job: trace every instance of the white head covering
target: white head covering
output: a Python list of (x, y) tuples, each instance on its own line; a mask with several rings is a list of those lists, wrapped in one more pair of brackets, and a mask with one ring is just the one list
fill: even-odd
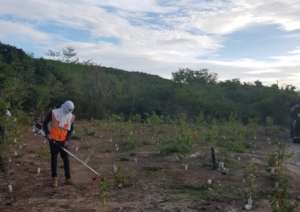
[(59, 127), (64, 128), (67, 123), (67, 129), (70, 130), (72, 122), (73, 116), (72, 111), (73, 111), (75, 107), (73, 102), (69, 100), (62, 104), (60, 108), (56, 109), (55, 109), (52, 111), (55, 118), (59, 123)]
[(73, 102), (69, 100), (67, 101), (63, 104), (62, 103), (61, 107), (63, 111), (63, 113), (67, 114), (72, 112), (73, 111), (75, 107)]

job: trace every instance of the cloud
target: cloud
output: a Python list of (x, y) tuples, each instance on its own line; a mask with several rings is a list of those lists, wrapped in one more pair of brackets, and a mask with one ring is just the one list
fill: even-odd
[(255, 75), (258, 76), (256, 75), (268, 74), (281, 73), (282, 71), (283, 70), (273, 69), (263, 69), (261, 70), (254, 70), (247, 72), (247, 74), (254, 75)]
[(3, 39), (11, 37), (17, 37), (20, 39), (24, 40), (29, 39), (36, 42), (45, 43), (49, 42), (50, 37), (47, 34), (34, 29), (29, 25), (26, 25), (10, 21), (4, 21), (0, 20), (0, 38)]
[[(2, 0), (0, 10), (0, 39), (14, 36), (20, 39), (30, 40), (32, 44), (44, 51), (48, 49), (57, 49), (67, 46), (73, 46), (78, 52), (79, 56), (85, 59), (92, 59), (100, 64), (131, 70), (142, 71), (170, 78), (171, 74), (179, 68), (188, 67), (197, 69), (206, 67), (219, 73), (221, 79), (238, 78), (249, 80), (259, 77), (262, 81), (271, 82), (281, 77), (284, 82), (300, 83), (297, 79), (296, 70), (300, 68), (300, 49), (296, 48), (287, 54), (277, 55), (272, 55), (267, 59), (242, 58), (227, 60), (223, 58), (211, 59), (223, 46), (224, 40), (229, 37), (231, 33), (238, 31), (253, 25), (266, 24), (274, 24), (284, 32), (293, 32), (300, 29), (300, 0), (294, 0), (209, 0), (179, 0), (175, 1), (157, 0), (142, 1), (136, 0), (104, 0), (100, 1), (88, 0), (77, 0), (69, 1), (53, 0), (49, 1), (37, 0), (27, 0), (26, 4), (16, 0)], [(87, 31), (91, 37), (85, 41), (76, 41), (53, 32), (46, 32), (38, 27), (49, 23), (58, 25), (66, 30), (70, 28)], [(113, 38), (119, 42), (109, 42), (103, 38)], [(14, 20), (6, 19), (2, 21), (1, 17), (10, 17)]]

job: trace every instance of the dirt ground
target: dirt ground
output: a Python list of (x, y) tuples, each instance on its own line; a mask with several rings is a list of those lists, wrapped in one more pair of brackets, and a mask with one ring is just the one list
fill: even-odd
[[(188, 158), (181, 160), (175, 155), (162, 156), (149, 144), (130, 152), (123, 152), (117, 151), (116, 143), (110, 139), (91, 136), (73, 140), (73, 145), (70, 150), (81, 158), (108, 179), (113, 178), (113, 167), (119, 167), (127, 181), (123, 185), (111, 187), (105, 208), (100, 200), (99, 195), (98, 181), (93, 181), (94, 175), (75, 160), (71, 158), (71, 169), (74, 185), (64, 185), (62, 162), (59, 158), (59, 187), (55, 189), (51, 187), (50, 164), (48, 149), (48, 143), (41, 136), (34, 136), (29, 129), (20, 142), (16, 145), (16, 152), (11, 152), (11, 157), (8, 163), (7, 175), (0, 171), (0, 211), (5, 212), (52, 212), (70, 211), (75, 212), (112, 211), (222, 211), (230, 212), (243, 211), (246, 200), (242, 191), (244, 175), (240, 165), (231, 164), (228, 173), (223, 173), (210, 169), (210, 151), (208, 147), (195, 148)], [(263, 170), (265, 165), (264, 155), (272, 150), (272, 144), (266, 142), (257, 144), (256, 152), (231, 155), (232, 159), (245, 166), (251, 161), (259, 167), (259, 194), (254, 201), (254, 207), (251, 211), (261, 212), (270, 211), (269, 194), (271, 188), (267, 174)], [(295, 153), (295, 157), (288, 163), (290, 191), (293, 199), (300, 201), (300, 145), (289, 144), (289, 149)], [(8, 183), (14, 188), (12, 193), (8, 193)], [(211, 185), (207, 185), (209, 180), (213, 181)], [(41, 171), (38, 175), (38, 167)]]

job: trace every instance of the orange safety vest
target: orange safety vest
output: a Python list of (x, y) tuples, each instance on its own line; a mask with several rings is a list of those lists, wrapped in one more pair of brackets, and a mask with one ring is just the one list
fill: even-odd
[[(68, 122), (64, 124), (64, 126), (63, 128), (59, 126), (59, 121), (57, 120), (56, 119), (53, 113), (52, 114), (52, 121), (50, 122), (49, 135), (49, 139), (61, 142), (64, 142), (66, 140), (69, 127), (68, 124)], [(71, 123), (73, 123), (75, 117), (73, 114), (72, 118)]]

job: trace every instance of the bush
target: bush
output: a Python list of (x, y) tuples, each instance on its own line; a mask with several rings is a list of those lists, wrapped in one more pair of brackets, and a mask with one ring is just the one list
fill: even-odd
[(193, 142), (191, 136), (187, 135), (179, 135), (181, 136), (177, 137), (173, 140), (174, 139), (168, 140), (164, 140), (166, 141), (161, 142), (160, 147), (160, 153), (164, 154), (177, 153), (184, 155), (192, 151)]
[(246, 138), (247, 132), (247, 128), (240, 122), (232, 118), (230, 120), (221, 122), (213, 120), (203, 132), (203, 138), (208, 142), (219, 147), (225, 148), (226, 150), (236, 152), (244, 152), (247, 147)]

